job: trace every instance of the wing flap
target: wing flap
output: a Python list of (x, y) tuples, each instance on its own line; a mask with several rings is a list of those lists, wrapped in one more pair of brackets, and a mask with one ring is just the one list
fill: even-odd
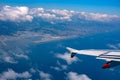
[(99, 59), (107, 61), (115, 61), (120, 62), (120, 59), (116, 59), (106, 58), (102, 58), (98, 57), (95, 59)]

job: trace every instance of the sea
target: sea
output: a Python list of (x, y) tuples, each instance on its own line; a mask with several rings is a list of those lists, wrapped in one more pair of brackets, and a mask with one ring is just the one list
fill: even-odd
[[(52, 75), (52, 80), (66, 80), (67, 76), (67, 73), (71, 72), (75, 72), (78, 74), (84, 74), (88, 76), (91, 80), (120, 80), (120, 66), (118, 66), (108, 69), (101, 69), (102, 65), (106, 63), (106, 61), (96, 59), (96, 57), (81, 55), (76, 55), (76, 57), (80, 60), (71, 64), (67, 64), (66, 61), (56, 57), (57, 54), (62, 54), (69, 53), (69, 51), (67, 51), (66, 47), (69, 47), (74, 48), (79, 50), (88, 49), (103, 49), (116, 50), (116, 48), (114, 48), (108, 45), (113, 45), (117, 47), (118, 50), (120, 47), (118, 44), (120, 44), (120, 31), (115, 31), (111, 32), (107, 32), (96, 34), (89, 35), (73, 38), (61, 40), (52, 41), (48, 42), (40, 43), (36, 43), (35, 45), (31, 45), (31, 47), (29, 47), (30, 51), (31, 52), (27, 55), (29, 56), (29, 60), (24, 60), (24, 59), (18, 62), (20, 63), (16, 64), (11, 64), (1, 63), (1, 68), (0, 70), (6, 70), (9, 68), (11, 68), (17, 72), (30, 71), (31, 68), (34, 69), (38, 72), (35, 73), (31, 73), (32, 75), (32, 79), (35, 80), (42, 80), (39, 75), (39, 73), (37, 73), (40, 71), (42, 71), (48, 73)], [(60, 69), (60, 65), (67, 65), (67, 69), (59, 71), (53, 69), (50, 67), (59, 67)], [(60, 64), (59, 66), (58, 63)]]

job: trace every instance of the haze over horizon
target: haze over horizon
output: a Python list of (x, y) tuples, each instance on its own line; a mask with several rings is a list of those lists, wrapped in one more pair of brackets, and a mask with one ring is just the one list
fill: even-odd
[(91, 0), (93, 1), (89, 0), (70, 0), (72, 1), (66, 0), (43, 0), (45, 1), (41, 0), (0, 0), (0, 5), (4, 5), (17, 6), (27, 6), (32, 8), (36, 7), (40, 7), (48, 9), (65, 9), (79, 11), (89, 12), (100, 13), (113, 14), (120, 15), (119, 12), (120, 14), (120, 4), (119, 6), (120, 1), (118, 0), (93, 0), (95, 1)]

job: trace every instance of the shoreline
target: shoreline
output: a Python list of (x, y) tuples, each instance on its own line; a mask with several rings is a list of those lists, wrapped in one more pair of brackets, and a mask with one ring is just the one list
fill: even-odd
[[(72, 39), (80, 37), (81, 36), (76, 36), (72, 37), (63, 37), (55, 39), (56, 38), (52, 39), (46, 40), (41, 41), (43, 40), (38, 40), (32, 42), (38, 44), (44, 43), (56, 41), (69, 39)], [(81, 37), (83, 37), (82, 35)]]

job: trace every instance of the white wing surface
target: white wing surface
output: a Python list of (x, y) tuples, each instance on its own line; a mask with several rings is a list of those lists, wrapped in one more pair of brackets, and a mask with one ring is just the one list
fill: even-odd
[(93, 49), (85, 50), (78, 50), (68, 47), (66, 48), (71, 52), (71, 56), (73, 53), (76, 54), (87, 55), (92, 56), (96, 56), (97, 58), (95, 59), (102, 59), (108, 61), (120, 61), (120, 50), (97, 50)]
[(71, 59), (72, 58), (77, 54), (86, 55), (92, 56), (96, 56), (97, 58), (95, 59), (100, 59), (108, 61), (108, 62), (103, 65), (102, 68), (104, 69), (114, 67), (120, 65), (120, 50), (97, 50), (93, 49), (87, 50), (78, 50), (68, 47), (66, 48), (70, 51), (71, 55)]

